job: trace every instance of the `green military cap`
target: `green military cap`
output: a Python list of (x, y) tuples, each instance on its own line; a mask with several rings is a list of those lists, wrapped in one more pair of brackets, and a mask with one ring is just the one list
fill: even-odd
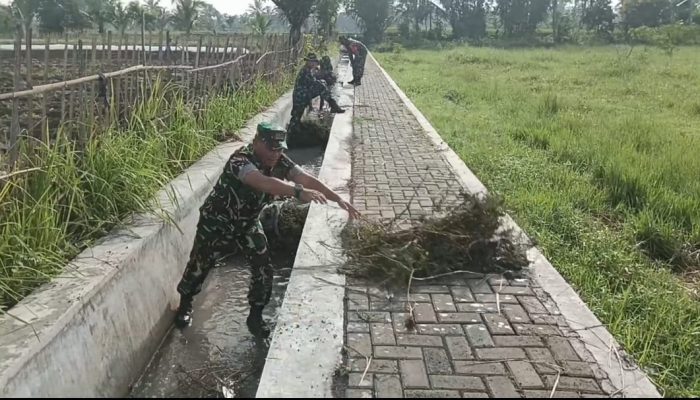
[(309, 53), (305, 58), (304, 56), (304, 60), (307, 61), (319, 62), (319, 61), (316, 54), (314, 53)]
[(257, 133), (256, 137), (261, 140), (270, 145), (273, 150), (285, 149), (289, 148), (287, 146), (286, 139), (287, 133), (285, 129), (278, 125), (273, 124), (269, 122), (263, 122), (257, 125)]

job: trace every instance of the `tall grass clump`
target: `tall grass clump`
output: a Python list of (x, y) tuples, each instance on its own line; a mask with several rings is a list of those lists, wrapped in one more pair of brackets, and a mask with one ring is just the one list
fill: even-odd
[(59, 128), (54, 142), (35, 146), (33, 153), (23, 148), (22, 170), (27, 171), (14, 175), (0, 184), (0, 310), (7, 310), (38, 286), (64, 270), (67, 262), (123, 221), (130, 214), (136, 212), (159, 213), (151, 199), (165, 184), (214, 147), (220, 141), (235, 138), (235, 133), (252, 116), (271, 104), (290, 85), (290, 77), (286, 76), (279, 83), (259, 81), (246, 89), (213, 98), (203, 111), (197, 114), (185, 103), (182, 93), (173, 85), (156, 80), (146, 100), (137, 106), (128, 120), (99, 131), (94, 130), (84, 148), (78, 148), (65, 127)]

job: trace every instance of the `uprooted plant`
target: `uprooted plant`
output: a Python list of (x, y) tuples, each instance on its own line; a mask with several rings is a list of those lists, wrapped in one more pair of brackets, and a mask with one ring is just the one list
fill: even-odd
[(355, 277), (362, 278), (396, 287), (406, 287), (411, 279), (428, 278), (453, 273), (465, 272), (502, 274), (507, 277), (519, 275), (528, 264), (525, 244), (513, 235), (511, 230), (502, 228), (501, 219), (505, 214), (501, 199), (489, 195), (478, 196), (462, 193), (460, 203), (445, 208), (441, 216), (425, 217), (409, 228), (401, 230), (395, 229), (396, 219), (386, 222), (364, 220), (348, 226), (343, 235), (347, 262), (342, 268), (342, 272)]

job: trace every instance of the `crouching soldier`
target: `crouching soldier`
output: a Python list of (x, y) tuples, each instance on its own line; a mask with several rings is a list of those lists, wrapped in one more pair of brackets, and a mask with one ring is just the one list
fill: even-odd
[(331, 92), (328, 87), (327, 83), (317, 78), (317, 71), (319, 67), (319, 61), (315, 54), (309, 54), (305, 59), (306, 63), (297, 76), (293, 93), (293, 105), (291, 113), (291, 118), (288, 126), (288, 130), (292, 135), (298, 129), (303, 115), (306, 108), (313, 99), (319, 96), (330, 105), (331, 113), (344, 113), (344, 111), (331, 96)]
[(248, 299), (251, 309), (246, 322), (251, 332), (258, 337), (269, 337), (270, 331), (262, 317), (263, 308), (268, 304), (271, 295), (273, 272), (265, 234), (258, 217), (262, 209), (278, 196), (294, 197), (305, 203), (313, 202), (326, 204), (328, 200), (335, 202), (353, 218), (359, 216), (358, 211), (331, 189), (305, 172), (284, 154), (286, 147), (286, 133), (282, 128), (263, 122), (258, 127), (256, 136), (252, 143), (234, 152), (226, 164), (216, 184), (200, 209), (200, 217), (190, 258), (177, 289), (181, 296), (180, 304), (176, 316), (176, 325), (181, 328), (191, 324), (193, 297), (200, 292), (204, 281), (215, 262), (213, 254), (214, 250), (237, 245), (244, 251), (252, 272), (249, 288)]
[[(328, 88), (332, 90), (332, 88), (336, 85), (337, 81), (337, 77), (334, 72), (330, 57), (324, 55), (321, 59), (319, 72), (317, 74), (317, 78), (326, 82)], [(319, 110), (322, 110), (324, 106), (324, 99), (321, 97)]]

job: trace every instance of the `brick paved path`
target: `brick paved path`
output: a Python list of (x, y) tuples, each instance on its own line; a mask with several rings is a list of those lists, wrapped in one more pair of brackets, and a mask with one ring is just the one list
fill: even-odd
[[(613, 391), (609, 381), (543, 290), (527, 280), (501, 281), (497, 278), (483, 279), (450, 279), (414, 287), (412, 296), (417, 331), (407, 331), (405, 294), (388, 299), (383, 290), (349, 279), (346, 297), (346, 339), (349, 375), (346, 397), (549, 397), (556, 383), (555, 397), (607, 397)], [(374, 218), (389, 219), (404, 210), (414, 196), (407, 216), (411, 219), (432, 212), (433, 202), (431, 195), (446, 195), (448, 200), (455, 201), (460, 186), (448, 163), (438, 155), (432, 143), (372, 59), (368, 59), (363, 85), (356, 89), (353, 129), (356, 141), (353, 159), (353, 201), (364, 214)], [(364, 380), (360, 382), (370, 355), (371, 363)]]

